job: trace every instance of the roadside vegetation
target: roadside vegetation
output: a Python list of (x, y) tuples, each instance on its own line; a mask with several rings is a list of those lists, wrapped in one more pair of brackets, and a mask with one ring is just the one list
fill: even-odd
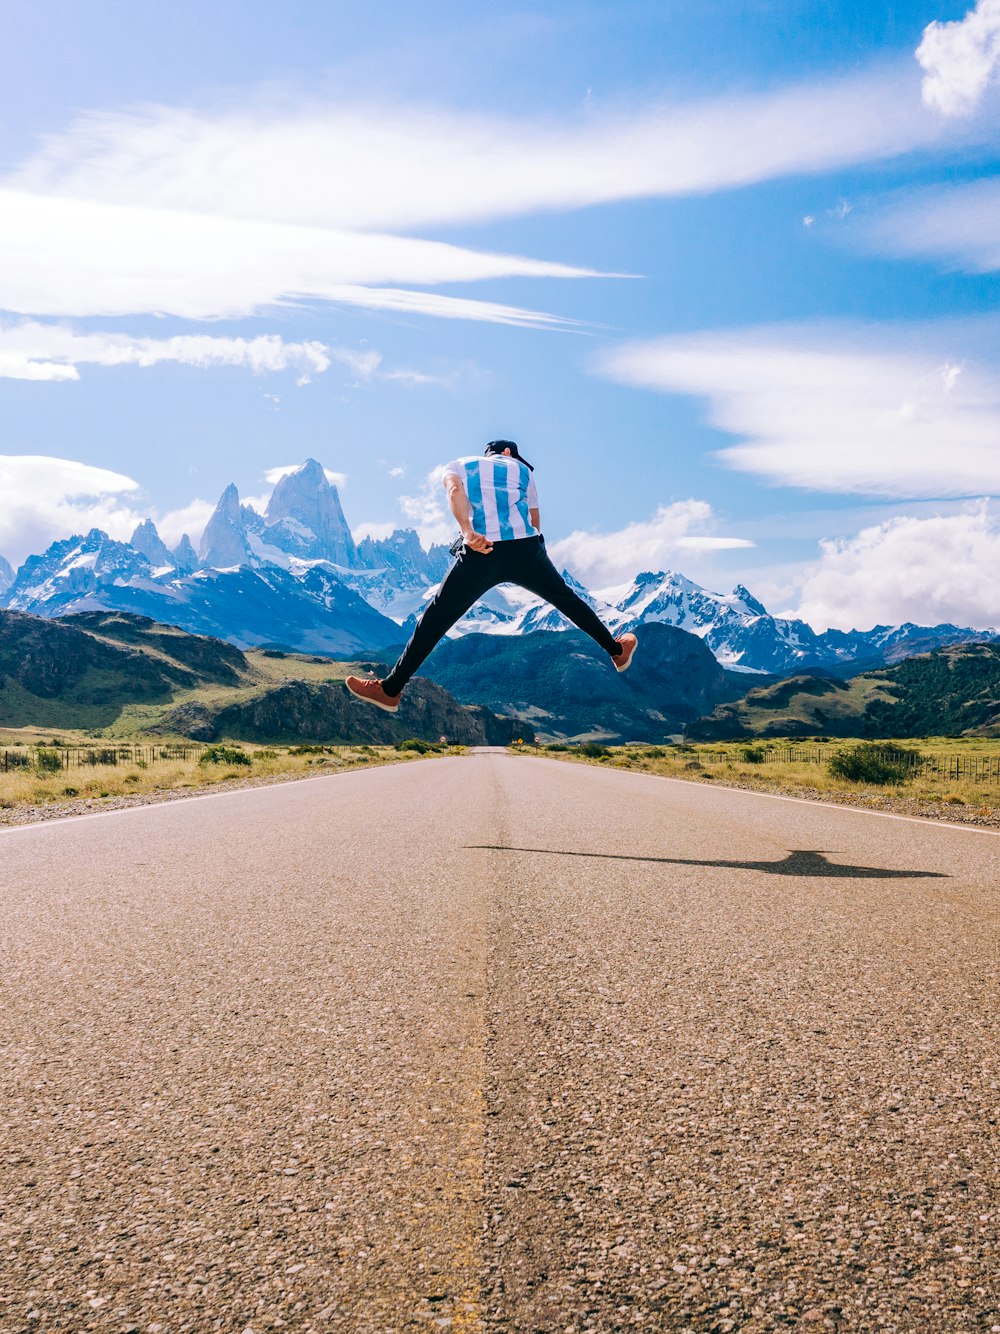
[(1000, 739), (940, 737), (873, 742), (823, 736), (748, 742), (608, 745), (595, 741), (512, 747), (517, 752), (660, 775), (677, 779), (768, 792), (1000, 827)]
[(184, 758), (146, 758), (130, 759), (116, 753), (104, 736), (95, 737), (70, 730), (55, 732), (28, 728), (0, 730), (0, 823), (35, 807), (119, 804), (123, 799), (185, 793), (221, 785), (257, 784), (417, 759), (424, 755), (465, 753), (463, 748), (407, 740), (393, 745), (332, 745), (310, 744), (282, 747), (230, 742), (201, 746), (186, 742)]

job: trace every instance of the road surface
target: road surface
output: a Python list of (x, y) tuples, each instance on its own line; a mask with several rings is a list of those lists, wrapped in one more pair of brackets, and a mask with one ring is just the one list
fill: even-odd
[(733, 1330), (976, 1331), (1000, 1329), (1000, 1045), (997, 1041), (999, 836), (542, 759), (488, 754), (439, 759), (0, 832), (0, 1165), (0, 1331), (431, 1331)]

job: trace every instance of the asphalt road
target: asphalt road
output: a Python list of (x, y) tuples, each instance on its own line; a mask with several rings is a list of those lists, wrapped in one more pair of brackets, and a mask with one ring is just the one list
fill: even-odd
[(475, 754), (0, 832), (0, 1331), (323, 1331), (836, 1330), (919, 1332), (1000, 1330), (1000, 1045), (997, 1041), (999, 836), (533, 758)]

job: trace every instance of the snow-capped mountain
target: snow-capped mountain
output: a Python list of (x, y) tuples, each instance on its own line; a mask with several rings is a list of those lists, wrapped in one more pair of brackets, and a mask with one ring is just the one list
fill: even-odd
[(8, 608), (50, 617), (91, 610), (126, 610), (196, 633), (222, 638), (243, 647), (275, 644), (302, 651), (333, 655), (366, 653), (400, 639), (399, 625), (380, 614), (320, 561), (293, 572), (272, 564), (238, 564), (225, 569), (203, 568), (186, 574), (175, 568), (155, 568), (147, 557), (129, 544), (117, 542), (97, 528), (86, 535), (54, 543), (43, 555), (29, 558), (20, 568), (5, 600)]
[[(406, 638), (416, 616), (446, 573), (452, 559), (444, 545), (425, 550), (413, 529), (397, 530), (387, 538), (355, 540), (346, 521), (338, 492), (317, 460), (310, 459), (278, 480), (264, 514), (242, 502), (235, 484), (226, 487), (201, 537), (198, 554), (188, 535), (171, 551), (150, 519), (139, 524), (128, 543), (116, 541), (100, 530), (54, 543), (44, 553), (29, 557), (15, 574), (0, 556), (0, 605), (51, 617), (82, 610), (128, 610), (244, 646), (275, 643), (303, 651), (346, 655), (372, 653)], [(978, 632), (955, 626), (879, 626), (869, 631), (815, 631), (803, 621), (773, 617), (741, 583), (729, 594), (713, 593), (676, 572), (641, 572), (628, 584), (591, 593), (566, 574), (577, 591), (618, 634), (653, 622), (673, 626), (699, 637), (725, 667), (746, 672), (783, 674), (820, 668), (846, 675), (857, 664), (869, 667), (954, 643), (998, 638), (996, 631)], [(568, 622), (548, 604), (512, 585), (494, 589), (453, 628), (453, 637), (472, 632), (509, 635), (568, 629)]]

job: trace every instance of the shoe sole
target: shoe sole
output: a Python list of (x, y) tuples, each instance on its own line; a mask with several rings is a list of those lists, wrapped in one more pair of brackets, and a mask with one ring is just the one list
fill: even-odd
[(391, 714), (397, 714), (400, 705), (392, 706), (387, 705), (356, 692), (348, 685), (346, 688), (353, 698)]

